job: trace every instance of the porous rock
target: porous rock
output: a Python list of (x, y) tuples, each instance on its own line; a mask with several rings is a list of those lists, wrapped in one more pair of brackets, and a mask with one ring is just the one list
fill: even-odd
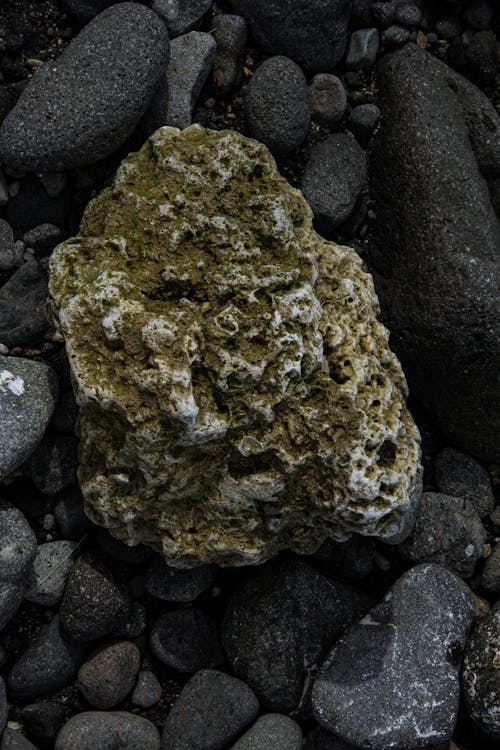
[(390, 537), (398, 530), (420, 486), (418, 433), (404, 403), (405, 382), (398, 362), (387, 346), (387, 332), (376, 318), (378, 307), (371, 280), (354, 251), (322, 240), (311, 228), (311, 214), (302, 196), (280, 177), (268, 149), (232, 131), (214, 132), (195, 126), (183, 131), (163, 127), (121, 165), (112, 187), (103, 191), (88, 207), (78, 236), (58, 246), (51, 259), (51, 301), (65, 338), (80, 410), (80, 481), (89, 515), (122, 541), (148, 543), (179, 567), (210, 561), (226, 564), (256, 563), (288, 546), (302, 553), (313, 552), (327, 536), (344, 539), (353, 531)]

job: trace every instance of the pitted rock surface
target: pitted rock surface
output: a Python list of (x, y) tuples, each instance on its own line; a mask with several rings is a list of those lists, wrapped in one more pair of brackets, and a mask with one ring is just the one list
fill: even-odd
[(52, 255), (50, 291), (53, 310), (66, 341), (80, 413), (80, 481), (89, 515), (130, 545), (141, 541), (158, 549), (170, 563), (185, 568), (205, 561), (236, 565), (261, 562), (285, 547), (301, 553), (314, 552), (327, 536), (344, 540), (353, 532), (390, 536), (398, 530), (420, 486), (419, 437), (404, 401), (406, 386), (399, 363), (388, 347), (388, 331), (376, 320), (379, 309), (372, 281), (354, 250), (325, 241), (312, 230), (311, 213), (302, 196), (281, 177), (267, 148), (232, 131), (216, 132), (193, 126), (183, 131), (168, 127), (158, 130), (140, 150), (123, 161), (114, 181), (88, 207), (78, 236), (59, 245)]

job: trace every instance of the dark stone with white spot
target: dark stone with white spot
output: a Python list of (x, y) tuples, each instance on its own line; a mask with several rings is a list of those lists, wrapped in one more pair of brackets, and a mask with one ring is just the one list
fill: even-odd
[(273, 154), (285, 154), (300, 146), (306, 138), (309, 130), (309, 111), (306, 79), (301, 69), (291, 60), (285, 57), (278, 56), (270, 58), (260, 65), (249, 83), (245, 103), (245, 114), (251, 136), (265, 144)]
[(135, 644), (127, 641), (122, 641), (106, 647), (99, 651), (81, 666), (78, 675), (78, 685), (81, 692), (89, 704), (93, 707), (101, 709), (110, 709), (122, 702), (131, 691), (140, 667), (140, 652)]
[(302, 732), (299, 725), (294, 721), (288, 717), (280, 714), (265, 714), (259, 718), (231, 748), (231, 750), (269, 750), (270, 747), (274, 750), (302, 750), (303, 744), (302, 739)]
[(235, 674), (250, 685), (267, 711), (306, 716), (309, 712), (309, 697), (312, 676), (323, 660), (335, 638), (344, 627), (354, 621), (371, 606), (356, 590), (328, 578), (295, 557), (271, 562), (250, 573), (229, 600), (222, 627), (223, 648)]
[(36, 554), (36, 537), (21, 511), (8, 503), (0, 500), (0, 631), (2, 630), (21, 604), (28, 581), (28, 574)]
[(380, 43), (379, 31), (375, 28), (356, 30), (351, 36), (348, 50), (346, 58), (346, 68), (349, 70), (357, 70), (371, 67), (375, 62)]
[(435, 565), (420, 565), (407, 572), (399, 579), (381, 602), (359, 623), (350, 627), (334, 646), (314, 683), (312, 698), (316, 721), (345, 741), (372, 750), (406, 750), (449, 741), (454, 730), (459, 704), (459, 671), (461, 656), (474, 615), (474, 604), (471, 591), (461, 580), (445, 569)]
[(145, 589), (150, 595), (162, 600), (172, 602), (191, 602), (214, 584), (217, 578), (217, 567), (213, 565), (203, 565), (189, 569), (179, 569), (169, 566), (161, 556), (157, 555), (150, 562), (145, 575)]
[(320, 74), (315, 75), (308, 88), (308, 95), (311, 118), (321, 126), (327, 128), (331, 128), (343, 117), (347, 107), (347, 95), (342, 81), (337, 77), (331, 74)]
[(137, 3), (121, 2), (105, 10), (85, 27), (56, 60), (39, 68), (0, 128), (0, 159), (13, 169), (40, 172), (63, 171), (104, 158), (120, 146), (138, 123), (158, 85), (168, 60), (168, 37), (165, 25), (153, 11)]
[(42, 438), (55, 406), (57, 395), (57, 379), (54, 371), (44, 363), (18, 358), (0, 356), (0, 411), (2, 422), (2, 429), (0, 433), (0, 479), (2, 479), (21, 465), (32, 453)]
[(342, 134), (335, 134), (311, 147), (310, 157), (304, 172), (301, 188), (306, 199), (313, 211), (317, 227), (321, 231), (327, 233), (341, 225), (350, 217), (354, 210), (367, 176), (367, 166), (365, 153), (355, 139)]
[(28, 261), (22, 265), (0, 289), (0, 342), (10, 347), (21, 346), (38, 341), (49, 330), (49, 323), (45, 310), (48, 291), (46, 278), (36, 261)]
[(498, 649), (500, 641), (500, 601), (493, 609), (475, 628), (468, 642), (464, 658), (462, 677), (463, 692), (468, 713), (481, 729), (493, 738), (500, 738), (500, 671), (498, 663)]
[(486, 559), (481, 578), (481, 585), (488, 593), (500, 593), (500, 542), (497, 542), (490, 556)]
[(362, 147), (366, 148), (375, 129), (380, 119), (380, 111), (376, 104), (362, 104), (353, 108), (348, 118), (347, 127), (353, 134)]
[(27, 247), (33, 248), (38, 257), (42, 257), (50, 254), (54, 247), (65, 239), (66, 235), (60, 228), (53, 224), (45, 223), (35, 227), (24, 234), (23, 240)]
[(166, 25), (171, 39), (187, 32), (205, 15), (212, 5), (212, 0), (153, 0), (152, 9), (162, 18)]
[(196, 609), (182, 609), (163, 614), (153, 625), (150, 636), (150, 644), (152, 652), (159, 661), (170, 669), (185, 673), (193, 673), (203, 669), (213, 668), (221, 665), (223, 658), (217, 626), (214, 620), (202, 610)]
[(73, 716), (64, 726), (57, 736), (54, 750), (88, 750), (123, 748), (127, 750), (160, 750), (160, 739), (158, 731), (153, 723), (144, 717), (123, 711), (88, 711)]
[(446, 447), (437, 455), (434, 466), (436, 486), (440, 492), (469, 500), (482, 518), (487, 515), (495, 508), (495, 502), (489, 474), (476, 459), (451, 447)]
[(243, 74), (247, 37), (246, 21), (240, 16), (227, 14), (220, 14), (215, 16), (211, 24), (213, 35), (217, 45), (217, 50), (214, 65), (213, 78), (218, 94), (222, 97), (226, 96), (239, 87), (243, 81)]
[(82, 650), (66, 638), (60, 629), (59, 617), (55, 616), (48, 625), (42, 627), (40, 633), (23, 653), (12, 668), (8, 678), (8, 685), (9, 693), (15, 700), (28, 701), (47, 694), (55, 693), (70, 684), (76, 679), (79, 665), (82, 659)]
[(350, 10), (350, 0), (231, 0), (231, 4), (236, 13), (245, 16), (257, 45), (272, 54), (285, 55), (293, 59), (305, 69), (317, 72), (325, 72), (331, 70), (342, 58), (346, 47)]
[(27, 733), (43, 746), (53, 742), (54, 739), (65, 720), (66, 710), (65, 706), (59, 701), (46, 701), (29, 704), (22, 709), (21, 715), (23, 727)]
[(138, 675), (136, 684), (132, 693), (131, 698), (132, 703), (137, 707), (147, 709), (155, 705), (161, 700), (162, 694), (162, 687), (154, 673), (148, 670), (141, 670)]
[(46, 435), (27, 461), (23, 472), (30, 478), (37, 489), (42, 493), (53, 496), (76, 483), (76, 469), (78, 462), (77, 449), (79, 444), (75, 436)]
[(249, 687), (240, 680), (217, 670), (202, 670), (194, 675), (186, 685), (168, 713), (164, 726), (161, 742), (161, 750), (201, 750), (206, 747), (212, 750), (223, 750), (243, 732), (257, 717), (259, 709), (258, 700)]

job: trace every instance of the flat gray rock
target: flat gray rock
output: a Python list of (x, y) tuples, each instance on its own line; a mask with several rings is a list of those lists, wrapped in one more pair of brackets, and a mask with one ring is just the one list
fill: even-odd
[(54, 370), (42, 363), (25, 359), (0, 356), (0, 411), (2, 423), (0, 434), (0, 480), (20, 466), (33, 452), (42, 438), (53, 412), (57, 398), (57, 380)]
[(102, 159), (120, 146), (138, 123), (159, 83), (168, 61), (168, 35), (164, 23), (153, 11), (137, 3), (121, 2), (105, 10), (89, 23), (54, 62), (47, 63), (37, 71), (0, 128), (0, 159), (12, 169), (43, 172), (63, 171)]
[(0, 631), (2, 630), (21, 604), (28, 581), (28, 574), (36, 554), (36, 537), (21, 511), (8, 503), (0, 500)]
[(372, 750), (409, 750), (449, 741), (454, 730), (459, 704), (459, 672), (461, 657), (474, 614), (474, 604), (471, 591), (460, 579), (445, 569), (435, 565), (419, 565), (404, 574), (375, 608), (358, 623), (350, 627), (333, 648), (314, 683), (312, 698), (315, 718), (323, 727), (355, 746)]

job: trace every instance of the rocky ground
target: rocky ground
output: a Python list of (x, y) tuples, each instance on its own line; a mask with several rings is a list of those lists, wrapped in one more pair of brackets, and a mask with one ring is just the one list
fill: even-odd
[[(129, 2), (122, 16), (95, 16), (114, 3), (107, 0), (3, 0), (0, 13), (0, 263), (0, 750), (122, 748), (150, 750), (327, 750), (497, 747), (500, 736), (500, 338), (498, 270), (500, 195), (499, 55), (500, 15), (493, 0), (307, 2), (264, 0), (143, 2), (155, 12), (145, 15)], [(227, 568), (212, 564), (177, 571), (146, 546), (127, 547), (87, 519), (77, 481), (76, 407), (62, 337), (46, 314), (48, 263), (54, 247), (77, 232), (87, 202), (110, 183), (120, 161), (163, 124), (184, 128), (194, 122), (215, 130), (234, 129), (269, 146), (284, 177), (303, 192), (322, 236), (355, 248), (374, 277), (385, 323), (410, 385), (409, 407), (422, 435), (423, 493), (412, 532), (396, 545), (358, 534), (345, 542), (326, 541), (313, 556), (283, 553), (260, 567)], [(77, 39), (84, 28), (94, 51)]]

